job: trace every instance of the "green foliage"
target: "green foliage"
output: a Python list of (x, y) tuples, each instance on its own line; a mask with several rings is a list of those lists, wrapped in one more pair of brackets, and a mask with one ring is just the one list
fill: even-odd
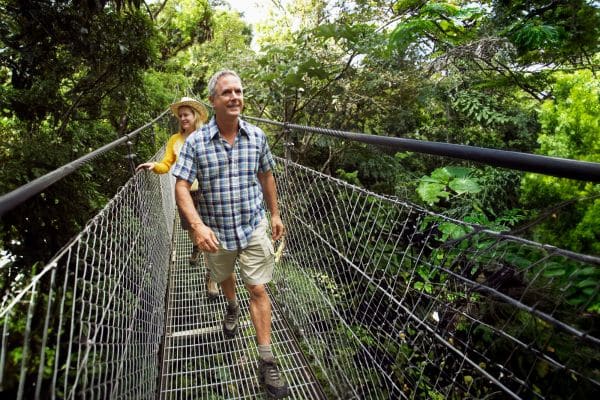
[[(429, 1), (418, 5), (418, 12), (414, 13), (417, 3), (410, 1), (402, 1), (395, 4), (396, 11), (401, 14), (408, 14), (408, 18), (397, 25), (390, 35), (390, 44), (403, 51), (410, 47), (418, 46), (428, 52), (432, 51), (431, 44), (432, 39), (438, 46), (447, 48), (450, 44), (457, 44), (473, 38), (474, 31), (473, 27), (477, 25), (484, 15), (482, 8), (453, 2), (439, 1)], [(434, 48), (434, 54), (438, 49)]]
[[(183, 53), (177, 58), (178, 62), (177, 68), (182, 69), (190, 81), (190, 86), (197, 99), (205, 98), (209, 95), (205, 91), (208, 81), (214, 72), (221, 69), (232, 69), (242, 73), (240, 63), (244, 65), (252, 62), (254, 55), (250, 47), (252, 36), (251, 28), (243, 21), (237, 13), (231, 13), (215, 10), (212, 16), (211, 31), (210, 39), (196, 46), (191, 47), (188, 52)], [(245, 98), (249, 95), (247, 88), (245, 88)], [(245, 81), (246, 85), (253, 83)]]
[[(434, 170), (431, 175), (422, 177), (416, 190), (421, 200), (450, 216), (461, 219), (469, 224), (483, 226), (496, 231), (507, 231), (525, 219), (525, 214), (521, 209), (511, 208), (509, 202), (502, 203), (497, 200), (496, 196), (500, 192), (504, 197), (509, 188), (497, 188), (497, 183), (489, 179), (494, 175), (464, 167), (445, 167)], [(469, 225), (464, 225), (431, 217), (425, 217), (419, 226), (422, 231), (435, 227), (440, 234), (434, 234), (435, 239), (443, 243), (449, 240), (457, 240), (474, 231)], [(504, 177), (501, 173), (498, 177)], [(497, 175), (494, 179), (498, 179)]]
[(357, 48), (361, 48), (362, 44), (368, 43), (367, 39), (369, 35), (373, 35), (374, 28), (372, 24), (361, 23), (360, 22), (350, 25), (343, 23), (335, 23), (323, 24), (315, 28), (315, 36), (318, 38), (329, 39), (333, 39), (335, 43), (342, 44), (346, 47), (355, 49)]
[(546, 47), (556, 45), (559, 43), (559, 34), (558, 29), (554, 26), (537, 24), (526, 22), (514, 33), (514, 41), (517, 46), (525, 51), (531, 50), (535, 50)]
[(540, 153), (552, 156), (598, 162), (600, 161), (600, 79), (587, 69), (568, 74), (559, 72), (553, 76), (555, 80), (554, 89), (555, 100), (546, 100), (540, 110), (540, 120), (542, 131), (538, 138), (540, 145)]
[[(551, 96), (548, 87), (548, 80), (551, 70), (565, 68), (594, 68), (597, 63), (594, 59), (600, 48), (597, 28), (600, 24), (600, 10), (595, 3), (582, 0), (571, 0), (562, 2), (528, 1), (496, 2), (475, 7), (472, 1), (447, 2), (438, 0), (425, 2), (401, 1), (395, 5), (400, 21), (389, 35), (389, 46), (403, 57), (429, 63), (429, 71), (438, 75), (439, 80), (453, 80), (455, 74), (477, 86), (477, 92), (484, 87), (495, 90), (506, 88), (524, 92), (538, 101)], [(464, 110), (468, 105), (462, 98), (460, 108)], [(486, 117), (482, 112), (480, 119), (485, 122)]]
[(339, 177), (343, 180), (351, 184), (359, 186), (361, 185), (359, 180), (357, 176), (358, 175), (358, 171), (351, 172), (347, 172), (342, 169), (338, 169), (336, 172)]
[[(600, 22), (600, 13), (596, 4), (582, 0), (571, 0), (562, 2), (528, 1), (492, 2), (490, 6), (475, 6), (469, 1), (449, 2), (436, 0), (426, 2), (400, 1), (395, 4), (394, 8), (398, 14), (406, 16), (396, 27), (390, 37), (390, 44), (403, 51), (412, 46), (418, 46), (422, 54), (429, 55), (464, 45), (483, 36), (508, 39), (516, 49), (518, 62), (529, 63), (541, 62), (550, 63), (576, 63), (589, 64), (588, 55), (597, 52), (599, 43), (596, 29)], [(480, 47), (478, 56), (482, 56)]]
[[(536, 149), (536, 136), (541, 154), (599, 162), (599, 82), (590, 70), (553, 74), (539, 63), (556, 68), (578, 69), (597, 62), (599, 20), (597, 7), (586, 1), (547, 2), (539, 1), (490, 2), (476, 6), (466, 1), (396, 1), (391, 12), (388, 3), (366, 1), (350, 2), (299, 1), (289, 5), (291, 12), (252, 30), (237, 13), (214, 11), (207, 0), (148, 3), (153, 18), (138, 8), (140, 1), (90, 2), (26, 2), (36, 7), (27, 9), (18, 1), (2, 0), (0, 24), (0, 163), (0, 190), (5, 193), (114, 139), (154, 117), (181, 94), (204, 97), (208, 77), (219, 68), (234, 68), (244, 78), (247, 114), (296, 123), (372, 134), (529, 151)], [(485, 278), (485, 266), (499, 260), (509, 267), (540, 275), (539, 291), (566, 287), (567, 305), (599, 313), (596, 271), (565, 260), (548, 260), (513, 246), (499, 245), (494, 254), (495, 241), (477, 233), (467, 224), (476, 224), (498, 231), (511, 230), (537, 209), (548, 211), (547, 221), (532, 228), (531, 238), (594, 254), (600, 253), (600, 189), (594, 185), (528, 174), (521, 185), (520, 174), (493, 168), (445, 167), (445, 158), (392, 152), (309, 133), (292, 132), (292, 159), (330, 174), (332, 170), (343, 180), (380, 193), (401, 194), (403, 199), (416, 199), (415, 192), (430, 209), (469, 223), (460, 224), (432, 218), (413, 221), (420, 235), (431, 235), (430, 260), (459, 268), (464, 252), (473, 250), (469, 272)], [(3, 270), (3, 283), (37, 260), (48, 260), (109, 199), (130, 174), (123, 150), (102, 158), (27, 203), (2, 220), (2, 247), (17, 257), (14, 266)], [(463, 302), (476, 303), (479, 315), (500, 319), (498, 310), (478, 303), (477, 294), (445, 288), (447, 276), (429, 265), (416, 265), (390, 242), (355, 243), (358, 254), (383, 254), (369, 267), (374, 275), (384, 270), (403, 284), (420, 295), (438, 295), (459, 308)], [(433, 381), (418, 367), (434, 359), (405, 342), (398, 346), (388, 341), (386, 350), (396, 358), (390, 369), (406, 391), (416, 390), (425, 397), (440, 398)], [(342, 285), (335, 275), (315, 269), (290, 277), (308, 288), (296, 298), (315, 312), (331, 311), (317, 294), (324, 292), (330, 301), (342, 304), (346, 291), (371, 289)], [(162, 124), (136, 138), (135, 149), (140, 161), (150, 157), (171, 133), (172, 127)], [(338, 334), (346, 344), (376, 347), (380, 339), (359, 323), (350, 328), (332, 326), (330, 342)], [(362, 223), (383, 233), (389, 220), (400, 219), (394, 210), (383, 210), (340, 234), (354, 244)], [(543, 321), (518, 314), (522, 325), (512, 324), (507, 329), (525, 328), (538, 343), (556, 340)], [(333, 356), (349, 365), (357, 354), (342, 347), (332, 352), (321, 336), (310, 344), (320, 356)], [(491, 330), (478, 326), (475, 346), (493, 346), (502, 355), (503, 345)], [(471, 373), (456, 378), (470, 387), (479, 384)], [(550, 379), (552, 371), (538, 364), (532, 373)], [(255, 33), (261, 49), (256, 53), (249, 47)], [(416, 339), (415, 327), (407, 326), (405, 339)], [(273, 129), (277, 149), (281, 149), (280, 133)], [(473, 328), (459, 320), (457, 332)], [(547, 207), (574, 201), (554, 212)], [(216, 371), (221, 380), (229, 377), (227, 370)], [(574, 350), (563, 346), (556, 351), (562, 355)], [(530, 99), (548, 99), (541, 106)], [(20, 355), (16, 350), (10, 361), (17, 362)]]
[[(2, 25), (4, 33), (2, 43), (5, 49), (0, 57), (0, 65), (11, 70), (10, 84), (3, 85), (3, 110), (11, 110), (20, 120), (41, 121), (52, 115), (52, 123), (63, 129), (71, 119), (101, 117), (102, 99), (115, 95), (116, 90), (140, 85), (140, 70), (149, 66), (155, 54), (155, 44), (149, 18), (139, 11), (119, 13), (106, 9), (93, 12), (86, 11), (67, 1), (63, 7), (57, 7), (51, 2), (37, 2), (34, 8), (27, 10), (16, 7), (7, 7), (7, 24)], [(28, 32), (24, 36), (19, 32)]]
[(521, 0), (508, 2), (496, 2), (494, 6), (492, 20), (500, 29), (500, 34), (508, 38), (515, 45), (521, 60), (525, 62), (566, 63), (589, 63), (588, 55), (598, 51), (599, 42), (597, 28), (600, 23), (600, 12), (598, 6), (592, 2), (584, 0), (572, 0), (548, 3), (542, 0), (526, 1)]
[(587, 251), (588, 248), (591, 254), (600, 254), (600, 199), (595, 199), (591, 206), (587, 207), (580, 221), (577, 222), (572, 232), (569, 232), (569, 243), (575, 251)]
[[(538, 140), (540, 144), (540, 154), (596, 162), (600, 161), (600, 104), (600, 80), (589, 71), (579, 71), (571, 74), (561, 73), (555, 74), (555, 99), (545, 101), (540, 110), (540, 119), (542, 130)], [(542, 214), (548, 216), (532, 231), (537, 240), (578, 251), (599, 254), (597, 243), (600, 236), (598, 206), (596, 197), (600, 195), (600, 185), (532, 174), (528, 174), (521, 184), (521, 200), (525, 206), (542, 209)], [(562, 203), (566, 205), (554, 212), (546, 213), (543, 208), (552, 203)]]
[(469, 91), (461, 91), (452, 98), (452, 106), (464, 113), (468, 118), (472, 118), (483, 125), (498, 125), (505, 124), (511, 120), (510, 116), (498, 111), (489, 104), (490, 97), (484, 93)]
[(417, 191), (422, 200), (431, 205), (439, 203), (441, 199), (451, 200), (458, 196), (479, 193), (481, 189), (476, 179), (471, 177), (472, 170), (460, 167), (445, 167), (434, 170), (430, 176), (422, 177)]
[[(186, 50), (191, 50), (193, 46), (206, 42), (212, 37), (213, 23), (213, 11), (207, 0), (178, 0), (174, 2), (165, 2), (162, 6), (161, 13), (157, 15), (157, 24), (160, 28), (157, 33), (160, 39), (160, 53), (161, 57), (164, 62), (173, 62), (177, 57), (181, 57)], [(156, 8), (160, 4), (154, 4)]]

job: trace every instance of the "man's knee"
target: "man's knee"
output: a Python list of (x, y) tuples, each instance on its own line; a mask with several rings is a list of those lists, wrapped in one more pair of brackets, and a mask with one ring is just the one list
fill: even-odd
[(234, 284), (235, 282), (235, 274), (231, 274), (226, 277), (226, 278), (219, 282), (217, 283), (220, 283), (222, 285)]
[(265, 285), (261, 284), (257, 285), (246, 285), (252, 299), (268, 299), (267, 293), (266, 290)]

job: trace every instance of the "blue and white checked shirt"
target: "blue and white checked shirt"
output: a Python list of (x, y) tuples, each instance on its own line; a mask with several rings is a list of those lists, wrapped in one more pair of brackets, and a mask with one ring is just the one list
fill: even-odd
[(240, 119), (238, 133), (233, 145), (221, 138), (214, 116), (206, 125), (189, 135), (181, 150), (173, 172), (174, 176), (192, 183), (197, 177), (199, 184), (199, 202), (197, 207), (203, 222), (215, 232), (220, 243), (225, 249), (232, 250), (245, 248), (253, 232), (265, 214), (262, 189), (257, 177), (257, 172), (266, 172), (274, 168), (275, 164), (267, 142), (266, 134), (259, 128)]

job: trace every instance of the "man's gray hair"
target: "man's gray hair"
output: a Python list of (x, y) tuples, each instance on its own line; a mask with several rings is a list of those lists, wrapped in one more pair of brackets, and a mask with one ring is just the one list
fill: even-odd
[(220, 78), (224, 76), (229, 75), (236, 77), (240, 82), (241, 84), (241, 79), (235, 71), (231, 70), (221, 70), (213, 74), (213, 75), (210, 79), (208, 84), (208, 88), (209, 96), (211, 97), (215, 95), (215, 88), (217, 83)]

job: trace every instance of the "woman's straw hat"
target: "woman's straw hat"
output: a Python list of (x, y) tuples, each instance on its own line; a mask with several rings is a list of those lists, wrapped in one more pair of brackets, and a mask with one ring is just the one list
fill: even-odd
[(199, 115), (200, 119), (203, 123), (207, 121), (208, 117), (208, 113), (205, 107), (201, 103), (194, 99), (189, 97), (182, 97), (181, 100), (170, 105), (170, 108), (174, 115), (178, 117), (178, 111), (181, 106), (187, 106), (197, 111)]

